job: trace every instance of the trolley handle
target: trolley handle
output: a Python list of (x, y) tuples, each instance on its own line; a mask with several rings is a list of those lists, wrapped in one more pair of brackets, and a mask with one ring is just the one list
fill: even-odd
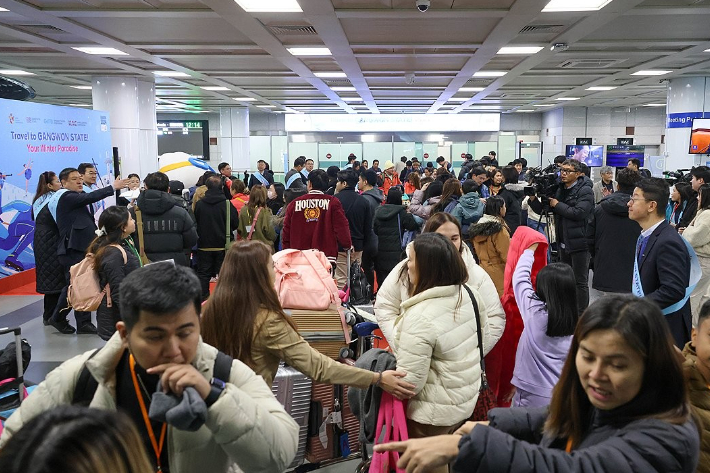
[(4, 328), (0, 328), (0, 335), (12, 333), (17, 336), (21, 335), (21, 328), (19, 327), (14, 328), (2, 327)]

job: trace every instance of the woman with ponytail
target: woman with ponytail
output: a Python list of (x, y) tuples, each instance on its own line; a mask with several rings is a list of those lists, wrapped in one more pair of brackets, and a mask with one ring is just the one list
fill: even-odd
[(61, 184), (56, 174), (50, 170), (40, 174), (36, 193), (32, 202), (33, 208), (32, 214), (35, 221), (35, 230), (33, 243), (36, 271), (36, 291), (44, 295), (44, 307), (43, 316), (44, 324), (48, 326), (48, 321), (51, 317), (65, 283), (64, 269), (59, 262), (57, 252), (59, 240), (59, 230), (52, 212), (56, 212), (56, 204)]
[(129, 236), (135, 231), (135, 222), (126, 207), (111, 206), (104, 210), (99, 217), (97, 235), (86, 252), (94, 255), (94, 269), (98, 275), (101, 288), (109, 286), (112, 305), (108, 306), (108, 296), (103, 299), (97, 311), (97, 333), (102, 339), (107, 340), (114, 334), (116, 323), (120, 321), (119, 290), (120, 284), (130, 272), (142, 266), (138, 252)]

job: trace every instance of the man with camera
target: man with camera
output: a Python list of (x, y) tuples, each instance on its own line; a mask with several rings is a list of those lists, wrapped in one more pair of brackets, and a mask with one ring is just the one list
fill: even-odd
[[(554, 196), (549, 199), (549, 205), (554, 215), (556, 234), (559, 249), (560, 261), (570, 264), (574, 271), (577, 289), (577, 305), (580, 313), (588, 306), (589, 298), (588, 278), (590, 255), (586, 239), (586, 229), (594, 208), (594, 198), (592, 181), (584, 175), (581, 162), (569, 159), (563, 162), (560, 169), (560, 175), (561, 183)], [(538, 199), (532, 196), (529, 203), (535, 212), (539, 213), (544, 210)]]

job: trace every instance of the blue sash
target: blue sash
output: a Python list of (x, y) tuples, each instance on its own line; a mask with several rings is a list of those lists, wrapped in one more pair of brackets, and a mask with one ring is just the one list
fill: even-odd
[[(698, 258), (694, 250), (687, 240), (683, 239), (689, 254), (691, 262), (689, 285), (686, 289), (683, 299), (662, 310), (663, 315), (667, 315), (678, 311), (684, 306), (702, 276), (702, 270), (700, 266)], [(632, 285), (632, 293), (638, 297), (644, 297), (644, 293), (639, 272), (638, 257), (639, 244), (637, 244), (637, 249), (634, 260), (634, 271)]]
[(251, 174), (255, 177), (260, 181), (263, 186), (268, 188), (270, 185), (268, 181), (261, 173), (258, 172)]
[(32, 205), (34, 218), (36, 219), (40, 211), (47, 205), (54, 194), (54, 191), (50, 191), (37, 199)]
[(287, 189), (289, 189), (292, 183), (295, 182), (296, 179), (300, 179), (302, 177), (300, 173), (298, 172), (297, 172), (293, 174), (288, 180), (285, 187)]
[(57, 208), (60, 198), (64, 193), (68, 191), (67, 189), (60, 189), (52, 195), (52, 196), (48, 201), (47, 205), (50, 212), (56, 223), (57, 221)]

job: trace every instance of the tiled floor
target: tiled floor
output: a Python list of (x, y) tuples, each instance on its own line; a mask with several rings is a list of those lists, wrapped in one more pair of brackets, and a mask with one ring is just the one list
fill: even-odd
[[(61, 335), (52, 327), (45, 327), (42, 322), (42, 316), (43, 305), (41, 296), (0, 296), (0, 327), (15, 327), (19, 325), (22, 329), (22, 335), (32, 347), (32, 358), (25, 377), (29, 382), (37, 384), (45, 378), (46, 374), (64, 361), (83, 352), (101, 347), (104, 342), (95, 335)], [(354, 472), (360, 460), (352, 460), (321, 468), (316, 471), (327, 473), (350, 473)], [(12, 341), (12, 335), (0, 336), (0, 349)], [(74, 322), (71, 314), (70, 322)]]

